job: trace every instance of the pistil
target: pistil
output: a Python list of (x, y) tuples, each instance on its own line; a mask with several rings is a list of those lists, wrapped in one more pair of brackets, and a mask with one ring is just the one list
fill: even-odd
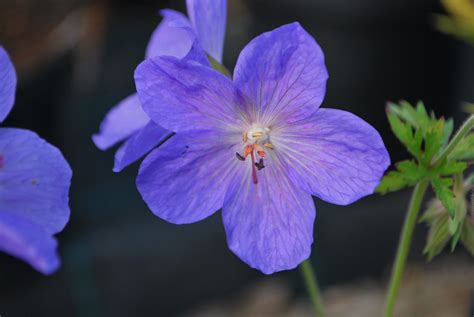
[(257, 173), (255, 163), (256, 165), (255, 161), (254, 152), (252, 151), (250, 155), (251, 155), (252, 167), (252, 176), (253, 182), (254, 184), (258, 184)]

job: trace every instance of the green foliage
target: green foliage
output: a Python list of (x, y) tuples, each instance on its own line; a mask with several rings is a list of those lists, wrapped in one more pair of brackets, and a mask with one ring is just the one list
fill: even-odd
[[(384, 194), (415, 185), (423, 180), (429, 180), (437, 197), (421, 217), (421, 221), (426, 222), (430, 227), (424, 252), (430, 260), (438, 254), (450, 243), (452, 251), (460, 240), (472, 254), (474, 250), (474, 220), (470, 215), (464, 195), (466, 185), (462, 183), (462, 174), (468, 166), (470, 160), (474, 160), (474, 133), (470, 133), (460, 139), (461, 134), (453, 138), (455, 142), (450, 142), (453, 131), (453, 119), (436, 118), (435, 114), (427, 111), (423, 103), (419, 101), (415, 107), (403, 100), (398, 104), (390, 103), (387, 107), (387, 114), (389, 123), (394, 134), (412, 156), (412, 160), (406, 160), (395, 164), (395, 169), (387, 173), (377, 189), (378, 193)], [(469, 178), (474, 184), (474, 176)]]
[(449, 161), (445, 160), (447, 161), (444, 161), (442, 165), (441, 165), (435, 169), (437, 174), (442, 175), (450, 175), (462, 173), (467, 167), (467, 163), (463, 162)]
[(448, 15), (435, 15), (434, 18), (435, 26), (442, 32), (456, 37), (469, 43), (474, 45), (474, 2), (471, 0), (440, 0), (448, 13)]
[(387, 107), (387, 115), (391, 128), (395, 135), (407, 149), (417, 160), (425, 165), (429, 164), (433, 158), (448, 142), (453, 130), (453, 123), (451, 119), (445, 121), (444, 118), (437, 119), (433, 113), (428, 114), (424, 105), (420, 100), (415, 107), (405, 101), (401, 101), (400, 104), (389, 103)]
[[(470, 253), (474, 256), (474, 205), (469, 206), (465, 196), (472, 190), (472, 180), (474, 180), (474, 173), (466, 181), (462, 182), (462, 178), (456, 177), (454, 188), (455, 195), (452, 197), (454, 201), (454, 213), (449, 212), (445, 203), (441, 202), (438, 195), (430, 204), (420, 219), (420, 221), (428, 224), (429, 230), (425, 247), (424, 252), (430, 260), (441, 252), (450, 241), (451, 252), (460, 241)], [(449, 186), (451, 182), (440, 179), (432, 183), (442, 183), (440, 187)], [(445, 192), (445, 189), (440, 190)]]
[(463, 103), (462, 106), (462, 110), (467, 113), (474, 114), (474, 103)]
[(435, 15), (435, 24), (438, 29), (442, 32), (451, 35), (472, 45), (474, 45), (474, 26), (464, 21), (441, 15)]
[(437, 197), (448, 211), (450, 215), (454, 215), (455, 207), (455, 203), (454, 194), (452, 190), (453, 180), (446, 178), (435, 177), (431, 182), (434, 190)]
[(471, 134), (466, 135), (453, 151), (449, 156), (449, 159), (454, 160), (474, 160), (474, 133), (469, 133)]
[(430, 261), (443, 250), (449, 241), (450, 237), (448, 226), (448, 217), (447, 213), (442, 214), (442, 208), (440, 212), (439, 206), (435, 205), (428, 209), (420, 220), (428, 222), (429, 228), (426, 245), (423, 251), (427, 256)]
[[(437, 118), (434, 113), (428, 113), (424, 105), (421, 101), (414, 106), (404, 100), (398, 104), (390, 103), (387, 106), (387, 115), (391, 128), (395, 135), (408, 151), (414, 158), (414, 160), (404, 161), (396, 164), (396, 170), (389, 172), (382, 180), (377, 190), (381, 194), (399, 190), (406, 187), (415, 185), (416, 183), (425, 178), (434, 179), (443, 176), (449, 176), (455, 173), (461, 172), (466, 168), (465, 164), (459, 163), (454, 160), (446, 160), (441, 164), (436, 166), (432, 166), (432, 162), (442, 151), (448, 143), (453, 131), (453, 122), (451, 119)], [(437, 186), (440, 190), (442, 185), (438, 182)], [(445, 198), (447, 193), (441, 192)]]
[(390, 192), (396, 191), (406, 187), (415, 185), (419, 181), (426, 175), (426, 171), (413, 160), (408, 161), (403, 161), (396, 164), (397, 171), (390, 171), (382, 180), (377, 190), (378, 193), (383, 194)]

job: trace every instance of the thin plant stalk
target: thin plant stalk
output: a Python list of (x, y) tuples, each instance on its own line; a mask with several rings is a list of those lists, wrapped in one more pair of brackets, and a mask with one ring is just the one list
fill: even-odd
[(315, 316), (318, 317), (326, 317), (323, 303), (321, 293), (310, 259), (303, 262), (300, 266), (300, 268), (307, 290), (309, 296), (312, 302), (314, 308)]
[(387, 296), (384, 317), (392, 317), (395, 304), (407, 258), (415, 226), (417, 222), (417, 217), (429, 182), (428, 180), (424, 180), (418, 183), (414, 189), (408, 209), (399, 242), (397, 253), (390, 280), (389, 289)]

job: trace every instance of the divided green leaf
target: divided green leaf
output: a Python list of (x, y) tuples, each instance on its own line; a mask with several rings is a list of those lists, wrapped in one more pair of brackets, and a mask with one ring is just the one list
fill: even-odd
[(401, 121), (399, 117), (394, 113), (388, 111), (388, 118), (391, 128), (395, 135), (413, 156), (417, 157), (421, 154), (421, 150), (415, 138), (412, 127), (408, 123)]
[(397, 170), (390, 172), (384, 176), (380, 184), (377, 189), (377, 192), (383, 194), (390, 192), (396, 191), (406, 187), (415, 185), (419, 181), (427, 175), (427, 171), (419, 166), (415, 161), (411, 160), (403, 161), (396, 164)]
[(387, 114), (390, 125), (395, 135), (411, 154), (426, 166), (430, 164), (432, 158), (441, 151), (441, 150), (448, 142), (453, 130), (453, 121), (450, 119), (446, 121), (442, 118), (438, 119), (435, 117), (434, 113), (428, 114), (424, 105), (421, 101), (417, 103), (416, 107), (405, 101), (400, 101), (400, 104), (389, 103), (387, 107)]
[(464, 162), (448, 161), (444, 161), (442, 165), (441, 165), (436, 169), (436, 173), (440, 175), (451, 175), (461, 173), (467, 168), (467, 164)]

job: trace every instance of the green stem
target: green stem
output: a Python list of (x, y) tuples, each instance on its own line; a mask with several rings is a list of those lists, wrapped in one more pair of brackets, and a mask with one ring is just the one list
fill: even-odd
[(207, 56), (212, 68), (215, 70), (232, 79), (232, 75), (228, 69), (222, 64), (220, 63), (216, 60), (210, 55), (208, 54)]
[(396, 257), (391, 276), (388, 294), (387, 295), (385, 311), (384, 317), (393, 317), (393, 310), (400, 285), (410, 246), (412, 237), (416, 223), (417, 218), (429, 181), (427, 180), (423, 180), (417, 184), (413, 192), (406, 216), (399, 243)]
[(301, 264), (300, 267), (305, 284), (309, 295), (314, 306), (315, 316), (320, 317), (325, 317), (325, 312), (320, 291), (315, 274), (310, 260), (308, 259)]
[(459, 129), (455, 136), (453, 137), (448, 145), (441, 153), (441, 154), (434, 159), (431, 165), (436, 166), (442, 163), (456, 147), (459, 143), (470, 130), (474, 128), (474, 115), (471, 115), (463, 124)]

